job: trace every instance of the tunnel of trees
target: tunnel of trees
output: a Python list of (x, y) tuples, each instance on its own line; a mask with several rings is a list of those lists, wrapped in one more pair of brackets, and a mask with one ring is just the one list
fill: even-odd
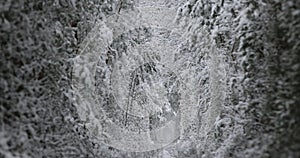
[[(0, 158), (6, 158), (91, 157), (100, 158), (121, 157), (136, 158), (147, 157), (175, 158), (221, 157), (285, 157), (300, 158), (300, 0), (292, 0), (125, 0), (5, 0), (0, 2), (0, 132)], [(163, 143), (131, 151), (119, 144), (105, 141), (111, 139), (109, 133), (100, 132), (109, 121), (137, 135), (137, 139), (143, 139), (142, 131), (150, 131), (150, 142), (158, 141), (159, 137), (164, 141), (175, 140), (167, 145)], [(97, 104), (91, 106), (90, 97), (86, 100), (82, 99), (82, 91), (95, 93)], [(154, 131), (164, 126), (171, 122), (169, 126), (159, 131)], [(103, 111), (108, 114), (103, 118)], [(128, 148), (135, 145), (129, 143)], [(96, 88), (91, 91), (90, 86)], [(98, 108), (104, 110), (99, 113)]]

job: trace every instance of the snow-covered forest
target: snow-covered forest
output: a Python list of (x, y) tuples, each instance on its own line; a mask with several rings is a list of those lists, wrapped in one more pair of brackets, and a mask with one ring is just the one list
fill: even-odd
[(0, 158), (116, 158), (225, 158), (229, 157), (246, 158), (261, 157), (296, 158), (300, 157), (300, 107), (300, 72), (300, 0), (112, 0), (5, 0), (0, 3)]

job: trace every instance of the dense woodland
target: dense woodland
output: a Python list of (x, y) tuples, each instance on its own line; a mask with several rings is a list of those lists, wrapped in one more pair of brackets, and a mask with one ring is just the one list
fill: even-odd
[[(72, 83), (74, 59), (79, 53), (80, 46), (93, 28), (98, 22), (122, 11), (135, 10), (140, 1), (128, 0), (5, 0), (0, 2), (0, 40), (1, 44), (0, 61), (0, 158), (61, 157), (94, 157), (98, 158), (123, 157), (177, 157), (189, 157), (193, 158), (204, 157), (285, 157), (295, 158), (300, 157), (300, 72), (300, 1), (294, 0), (156, 0), (158, 4), (177, 8), (177, 14), (174, 22), (182, 28), (184, 38), (181, 43), (175, 55), (181, 74), (190, 74), (194, 84), (195, 90), (192, 94), (198, 99), (196, 107), (197, 119), (193, 120), (192, 127), (187, 130), (181, 141), (172, 146), (148, 152), (129, 152), (116, 149), (94, 139), (94, 135), (87, 129), (85, 120), (80, 119), (77, 108), (73, 102), (76, 95)], [(111, 49), (121, 52), (128, 48), (138, 30), (123, 35), (112, 44)], [(150, 31), (140, 30), (146, 35)]]

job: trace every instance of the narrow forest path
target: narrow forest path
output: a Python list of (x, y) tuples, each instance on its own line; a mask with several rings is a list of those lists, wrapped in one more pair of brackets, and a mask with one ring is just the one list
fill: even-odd
[[(92, 133), (96, 138), (105, 143), (118, 149), (129, 151), (149, 151), (159, 149), (171, 144), (180, 139), (185, 128), (191, 123), (195, 116), (197, 103), (195, 92), (196, 87), (195, 84), (196, 79), (189, 77), (189, 72), (181, 67), (183, 63), (176, 63), (175, 55), (180, 53), (183, 40), (181, 28), (175, 22), (178, 8), (174, 5), (167, 5), (167, 1), (162, 0), (154, 1), (141, 0), (133, 10), (120, 10), (119, 14), (114, 14), (99, 22), (91, 32), (82, 46), (81, 56), (75, 65), (75, 82), (79, 88), (78, 111), (83, 120), (88, 120), (87, 126)], [(92, 96), (95, 91), (99, 93)], [(151, 70), (148, 70), (147, 65)], [(185, 78), (182, 83), (182, 78)]]

